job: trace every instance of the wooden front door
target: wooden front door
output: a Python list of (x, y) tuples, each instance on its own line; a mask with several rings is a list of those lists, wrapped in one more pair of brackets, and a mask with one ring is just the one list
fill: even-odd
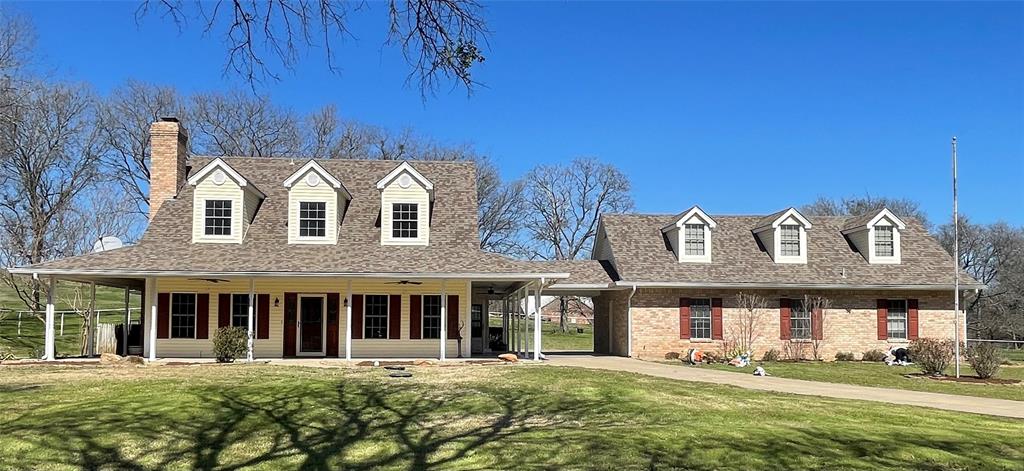
[(302, 295), (299, 299), (298, 328), (298, 355), (325, 355), (325, 298), (321, 295)]

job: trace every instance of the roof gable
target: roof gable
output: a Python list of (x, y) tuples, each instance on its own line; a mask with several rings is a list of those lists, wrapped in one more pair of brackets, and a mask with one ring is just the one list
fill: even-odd
[[(195, 186), (207, 176), (212, 175), (216, 179), (218, 175), (215, 171), (220, 170), (226, 177), (230, 177), (239, 187), (246, 188), (256, 192), (261, 197), (265, 197), (265, 194), (254, 185), (251, 185), (249, 181), (221, 158), (215, 158), (200, 169), (188, 178), (187, 183), (192, 186)], [(214, 181), (219, 185), (224, 181), (219, 182)]]
[(796, 220), (806, 229), (812, 228), (812, 223), (795, 208), (791, 207), (786, 209), (782, 210), (760, 219), (752, 230), (755, 232), (761, 232), (769, 229), (773, 229), (777, 228), (786, 221), (791, 218)]
[(350, 200), (352, 196), (351, 194), (339, 179), (335, 177), (325, 169), (315, 160), (310, 160), (285, 180), (282, 185), (286, 188), (291, 188), (296, 182), (310, 171), (316, 172), (322, 179), (326, 181), (334, 188), (342, 192), (345, 197)]
[(690, 209), (678, 214), (674, 217), (675, 221), (663, 227), (661, 231), (667, 232), (676, 228), (680, 228), (694, 217), (697, 217), (711, 228), (716, 228), (717, 224), (714, 219), (707, 215), (698, 205), (694, 205)]
[(843, 233), (847, 233), (856, 232), (869, 229), (877, 224), (883, 219), (887, 219), (900, 230), (904, 230), (906, 226), (905, 222), (903, 221), (888, 209), (884, 207), (876, 213), (868, 213), (851, 219), (843, 228)]
[(402, 162), (376, 183), (376, 188), (381, 191), (392, 182), (403, 174), (408, 174), (410, 178), (418, 182), (431, 196), (433, 200), (433, 194), (434, 186), (432, 182), (425, 177), (410, 164), (407, 162)]

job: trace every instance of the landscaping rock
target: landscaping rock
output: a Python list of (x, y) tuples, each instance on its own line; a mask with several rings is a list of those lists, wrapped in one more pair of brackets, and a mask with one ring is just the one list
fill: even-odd
[(433, 366), (434, 362), (430, 360), (422, 359), (418, 360), (417, 360), (413, 363), (414, 365), (415, 366)]
[(105, 364), (119, 364), (122, 362), (123, 358), (117, 354), (107, 353), (102, 353), (100, 356), (100, 363)]
[(131, 355), (122, 358), (122, 362), (127, 364), (138, 365), (145, 365), (145, 359), (140, 356)]
[(507, 362), (514, 363), (519, 361), (517, 355), (511, 353), (508, 353), (504, 354), (498, 355), (498, 358), (504, 362)]

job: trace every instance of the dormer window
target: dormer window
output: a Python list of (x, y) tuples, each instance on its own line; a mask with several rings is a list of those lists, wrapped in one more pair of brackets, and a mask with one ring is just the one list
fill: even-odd
[(212, 236), (230, 236), (232, 224), (232, 200), (205, 200), (205, 235)]
[(885, 207), (876, 213), (870, 213), (855, 217), (848, 221), (842, 232), (869, 264), (901, 264), (901, 233), (906, 227), (903, 221)]
[(693, 207), (673, 217), (671, 222), (662, 228), (662, 232), (670, 245), (674, 255), (679, 262), (692, 262), (707, 263), (711, 262), (711, 254), (712, 246), (711, 242), (712, 230), (717, 226), (716, 222), (697, 206)]
[(310, 237), (321, 238), (326, 237), (327, 214), (326, 203), (321, 201), (315, 202), (306, 202), (304, 201), (299, 203), (299, 237)]
[(875, 255), (879, 257), (892, 257), (894, 254), (894, 249), (893, 230), (892, 226), (877, 226), (875, 229)]
[(413, 239), (418, 238), (418, 205), (413, 203), (393, 203), (392, 220), (392, 234), (394, 238)]
[(801, 246), (800, 230), (800, 226), (793, 224), (781, 225), (780, 234), (780, 240), (781, 256), (795, 256), (797, 257), (801, 255), (800, 244)]
[(341, 182), (315, 160), (310, 160), (296, 171), (284, 181), (284, 187), (288, 189), (288, 243), (293, 244), (337, 244), (339, 228), (346, 207), (352, 196)]

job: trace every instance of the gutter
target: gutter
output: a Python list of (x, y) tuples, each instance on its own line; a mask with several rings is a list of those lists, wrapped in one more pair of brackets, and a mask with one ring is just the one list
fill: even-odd
[[(774, 283), (752, 282), (640, 282), (618, 281), (611, 284), (623, 289), (639, 287), (644, 288), (716, 288), (757, 289), (785, 289), (792, 288), (815, 289), (832, 289), (836, 290), (853, 289), (862, 290), (866, 289), (883, 290), (935, 290), (954, 289), (953, 284), (846, 284), (824, 283)], [(973, 289), (986, 289), (985, 285), (977, 284), (963, 285), (960, 288)]]
[(129, 277), (172, 276), (205, 277), (279, 277), (284, 276), (307, 277), (323, 277), (380, 278), (413, 278), (422, 279), (467, 278), (514, 281), (533, 280), (540, 278), (552, 280), (569, 278), (570, 274), (562, 272), (546, 273), (490, 273), (468, 272), (440, 273), (392, 272), (297, 272), (285, 271), (245, 272), (158, 270), (72, 270), (23, 267), (25, 268), (8, 268), (9, 273), (28, 275), (34, 274), (45, 275), (86, 276), (92, 275), (101, 276)]

